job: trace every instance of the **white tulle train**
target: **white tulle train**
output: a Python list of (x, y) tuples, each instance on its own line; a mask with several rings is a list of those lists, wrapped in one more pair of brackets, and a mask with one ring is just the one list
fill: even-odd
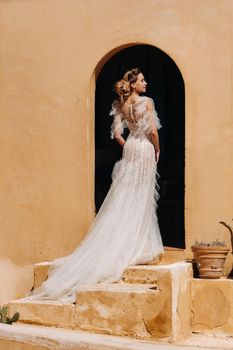
[(54, 260), (47, 280), (38, 288), (33, 291), (24, 300), (32, 301), (37, 300), (67, 302), (74, 302), (76, 298), (76, 289), (81, 286), (98, 283), (112, 283), (120, 280), (125, 269), (130, 266), (149, 262), (163, 251), (163, 247), (156, 213), (157, 203), (159, 196), (157, 191), (158, 187), (157, 182), (158, 175), (154, 147), (145, 133), (135, 133), (131, 131), (124, 146), (122, 159), (115, 164), (112, 175), (112, 184), (108, 193), (85, 238), (73, 253), (65, 257)]

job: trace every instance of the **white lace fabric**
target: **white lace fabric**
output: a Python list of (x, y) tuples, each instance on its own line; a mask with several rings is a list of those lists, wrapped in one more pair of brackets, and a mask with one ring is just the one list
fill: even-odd
[[(131, 105), (126, 103), (121, 107), (120, 101), (116, 100), (113, 102), (111, 112), (110, 110), (110, 115), (114, 117), (113, 122), (111, 126), (111, 138), (113, 139), (116, 132), (123, 134), (124, 128), (128, 128), (131, 134), (136, 134), (140, 136), (148, 136), (153, 128), (159, 129), (162, 127), (156, 111), (154, 105), (153, 99), (145, 96), (141, 96), (137, 102)], [(151, 107), (150, 111), (146, 108), (148, 103)]]
[(157, 201), (159, 197), (157, 180), (159, 176), (157, 172), (157, 166), (154, 147), (150, 139), (150, 132), (155, 126), (160, 129), (161, 125), (154, 107), (153, 99), (148, 102), (153, 104), (153, 110), (148, 112), (146, 106), (149, 98), (144, 96), (130, 108), (121, 108), (119, 101), (114, 101), (110, 114), (114, 119), (111, 128), (111, 137), (113, 138), (116, 132), (123, 133), (124, 128), (128, 127), (130, 132), (123, 149), (122, 159), (115, 164), (112, 174), (112, 183), (108, 193), (85, 238), (71, 255), (53, 260), (48, 279), (41, 286), (30, 293), (24, 300), (31, 301), (37, 300), (67, 302), (74, 302), (76, 298), (76, 291), (81, 286), (99, 283), (112, 283), (120, 280), (125, 269), (130, 266), (149, 262), (163, 251), (163, 247), (156, 213)]

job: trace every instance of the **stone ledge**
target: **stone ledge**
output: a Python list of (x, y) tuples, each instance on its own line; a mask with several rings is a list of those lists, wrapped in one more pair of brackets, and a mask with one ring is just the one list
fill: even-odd
[(223, 279), (214, 280), (202, 279), (192, 279), (192, 305), (191, 309), (192, 315), (192, 331), (199, 332), (209, 332), (213, 334), (222, 333), (233, 335), (233, 280)]
[(51, 328), (40, 326), (17, 324), (12, 326), (0, 324), (0, 349), (5, 350), (46, 350), (50, 349), (57, 350), (111, 350), (180, 350), (214, 350), (233, 349), (233, 339), (228, 337), (221, 337), (206, 335), (192, 334), (186, 340), (181, 340), (175, 344), (170, 344), (165, 341), (145, 341), (132, 339), (121, 337), (89, 333), (78, 330), (72, 330), (55, 328)]

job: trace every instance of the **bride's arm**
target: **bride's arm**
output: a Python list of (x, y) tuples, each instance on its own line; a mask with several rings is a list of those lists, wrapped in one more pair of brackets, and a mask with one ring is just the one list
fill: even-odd
[(150, 125), (150, 133), (151, 139), (153, 143), (155, 149), (156, 159), (157, 163), (159, 160), (160, 150), (159, 137), (157, 127), (155, 122), (153, 118), (154, 109), (153, 102), (149, 99), (148, 98), (146, 109), (147, 107), (147, 111), (151, 116), (150, 121), (149, 119)]
[(115, 100), (112, 105), (112, 108), (110, 112), (110, 116), (113, 116), (113, 122), (111, 126), (111, 136), (112, 140), (113, 138), (123, 147), (126, 141), (125, 140), (122, 136), (123, 132), (125, 126), (122, 113), (121, 112), (120, 104), (118, 100)]
[(126, 141), (125, 140), (121, 135), (122, 134), (115, 133), (115, 136), (114, 137), (117, 142), (123, 147)]

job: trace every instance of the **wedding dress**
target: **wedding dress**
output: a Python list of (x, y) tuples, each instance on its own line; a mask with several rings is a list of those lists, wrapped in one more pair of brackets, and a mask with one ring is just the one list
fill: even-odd
[[(123, 133), (124, 128), (128, 127), (130, 133), (124, 145), (122, 159), (115, 164), (112, 174), (112, 185), (85, 238), (72, 254), (54, 260), (47, 280), (38, 288), (31, 292), (24, 300), (32, 301), (37, 300), (67, 302), (74, 302), (76, 298), (76, 291), (78, 287), (91, 284), (102, 283), (112, 283), (120, 280), (125, 269), (129, 266), (146, 263), (163, 252), (163, 247), (156, 213), (157, 201), (159, 197), (157, 180), (159, 176), (157, 172), (157, 166), (154, 147), (150, 138), (150, 132), (155, 125), (159, 130), (161, 125), (154, 107), (153, 100), (145, 96), (140, 96), (137, 102), (130, 105), (125, 103), (122, 109), (119, 101), (114, 101), (110, 115), (114, 117), (111, 129), (111, 138), (114, 138), (115, 132)], [(148, 102), (154, 110), (148, 111), (147, 106)]]

